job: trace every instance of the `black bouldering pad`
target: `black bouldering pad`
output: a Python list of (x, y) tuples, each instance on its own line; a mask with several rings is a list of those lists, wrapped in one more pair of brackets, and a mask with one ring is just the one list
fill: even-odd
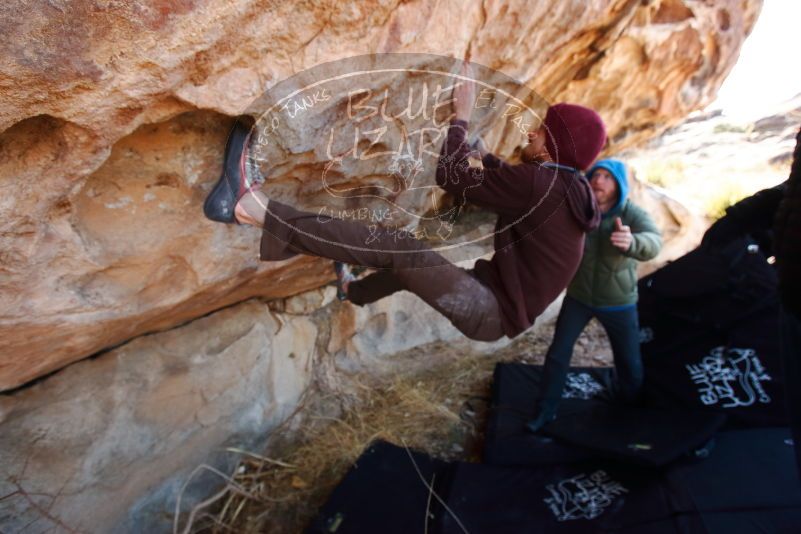
[(778, 281), (775, 270), (759, 250), (752, 252), (754, 241), (745, 238), (734, 241), (724, 248), (711, 250), (697, 248), (638, 281), (638, 310), (641, 328), (646, 331), (644, 352), (672, 351), (673, 344), (692, 337), (717, 333), (726, 334), (746, 320), (776, 305)]
[(789, 430), (785, 428), (761, 428), (721, 432), (717, 435), (715, 448), (708, 458), (701, 462), (677, 464), (667, 471), (666, 482), (671, 491), (686, 493), (687, 498), (680, 512), (701, 514), (709, 532), (751, 532), (792, 533), (801, 532), (801, 487), (795, 467), (794, 447)]
[(794, 466), (793, 447), (788, 430), (764, 428), (717, 433), (718, 444), (710, 457), (702, 461), (683, 460), (657, 470), (599, 460), (534, 467), (512, 467), (439, 461), (381, 441), (370, 445), (339, 484), (308, 529), (309, 533), (362, 533), (497, 534), (527, 532), (547, 533), (694, 534), (732, 534), (797, 533), (801, 524), (801, 489)]
[(561, 442), (591, 450), (597, 456), (653, 467), (663, 466), (705, 445), (724, 424), (726, 416), (699, 412), (658, 409), (592, 400), (588, 401), (568, 399), (556, 420), (546, 426), (543, 431)]
[[(535, 415), (536, 403), (541, 386), (542, 373), (541, 366), (509, 363), (496, 365), (493, 377), (491, 406), (487, 425), (484, 450), (484, 462), (498, 465), (543, 465), (574, 462), (592, 457), (592, 452), (558, 442), (547, 435), (530, 433), (525, 426)], [(612, 368), (573, 368), (568, 375), (568, 380), (563, 396), (570, 398), (592, 399), (606, 391), (604, 384), (609, 383)]]
[(659, 474), (646, 470), (610, 468), (602, 464), (589, 462), (584, 464), (541, 466), (536, 468), (504, 467), (474, 464), (460, 464), (456, 466), (447, 502), (452, 513), (442, 516), (442, 532), (449, 534), (468, 532), (472, 534), (508, 534), (525, 532), (582, 534), (619, 531), (634, 526), (663, 524), (660, 529), (647, 530), (651, 532), (678, 533), (671, 521), (664, 522), (672, 516), (669, 500), (664, 491)]
[(703, 336), (686, 340), (668, 353), (644, 357), (645, 380), (644, 393), (646, 402), (653, 406), (675, 407), (727, 415), (729, 427), (783, 426), (787, 421), (784, 396), (784, 382), (779, 353), (777, 315), (768, 314), (754, 317), (728, 334), (724, 342), (714, 336)]
[(778, 426), (786, 424), (784, 401), (784, 383), (778, 343), (779, 307), (775, 269), (749, 239), (738, 239), (723, 249), (693, 251), (639, 281), (638, 309), (641, 332), (641, 347), (645, 372), (645, 393), (648, 404), (699, 410), (726, 414), (729, 427)]
[(306, 530), (307, 534), (333, 533), (342, 534), (362, 534), (366, 533), (403, 534), (426, 531), (427, 509), (433, 517), (437, 513), (439, 502), (431, 498), (427, 483), (433, 488), (441, 486), (451, 464), (378, 440), (366, 449), (333, 492), (317, 516)]
[(726, 419), (720, 415), (695, 411), (628, 406), (608, 400), (605, 384), (611, 383), (612, 368), (571, 368), (556, 419), (539, 434), (531, 434), (524, 424), (534, 417), (534, 408), (541, 386), (542, 366), (503, 363), (497, 365), (494, 375), (492, 405), (486, 433), (485, 462), (497, 465), (538, 465), (572, 462), (590, 458), (603, 457), (654, 467), (664, 465), (690, 452), (708, 441)]

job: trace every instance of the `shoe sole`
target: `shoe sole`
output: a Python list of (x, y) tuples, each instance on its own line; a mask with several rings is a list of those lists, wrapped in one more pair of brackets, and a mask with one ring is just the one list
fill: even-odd
[(224, 152), (224, 158), (223, 171), (219, 179), (205, 199), (203, 209), (205, 216), (212, 221), (232, 224), (237, 222), (235, 215), (235, 207), (237, 200), (241, 197), (242, 177), (245, 171), (243, 158), (251, 133), (251, 126), (245, 122), (249, 119), (239, 118), (235, 123), (229, 135)]

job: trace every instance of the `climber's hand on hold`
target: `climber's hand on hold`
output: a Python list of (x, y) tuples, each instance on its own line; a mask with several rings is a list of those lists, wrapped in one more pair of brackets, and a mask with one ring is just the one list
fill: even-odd
[(455, 119), (469, 122), (472, 115), (472, 112), (475, 101), (475, 83), (473, 80), (473, 74), (472, 69), (467, 62), (463, 62), (459, 71), (459, 75), (464, 78), (459, 80), (453, 90), (453, 107)]

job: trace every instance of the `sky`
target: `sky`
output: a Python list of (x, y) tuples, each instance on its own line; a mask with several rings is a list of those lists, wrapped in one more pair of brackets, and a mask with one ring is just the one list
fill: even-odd
[(764, 0), (763, 8), (752, 32), (743, 44), (739, 58), (718, 93), (718, 97), (707, 109), (722, 109), (725, 115), (743, 121), (753, 120), (769, 114), (783, 102), (801, 93), (801, 69), (798, 65), (798, 53), (801, 43), (799, 39), (799, 24), (801, 20), (801, 0)]

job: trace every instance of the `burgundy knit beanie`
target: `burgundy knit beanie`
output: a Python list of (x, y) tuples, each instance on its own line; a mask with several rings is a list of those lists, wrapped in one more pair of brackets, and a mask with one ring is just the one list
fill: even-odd
[(545, 146), (552, 159), (557, 163), (583, 170), (587, 169), (597, 157), (606, 142), (606, 129), (601, 117), (593, 110), (579, 105), (564, 103), (549, 106), (543, 125), (546, 129), (546, 137)]

